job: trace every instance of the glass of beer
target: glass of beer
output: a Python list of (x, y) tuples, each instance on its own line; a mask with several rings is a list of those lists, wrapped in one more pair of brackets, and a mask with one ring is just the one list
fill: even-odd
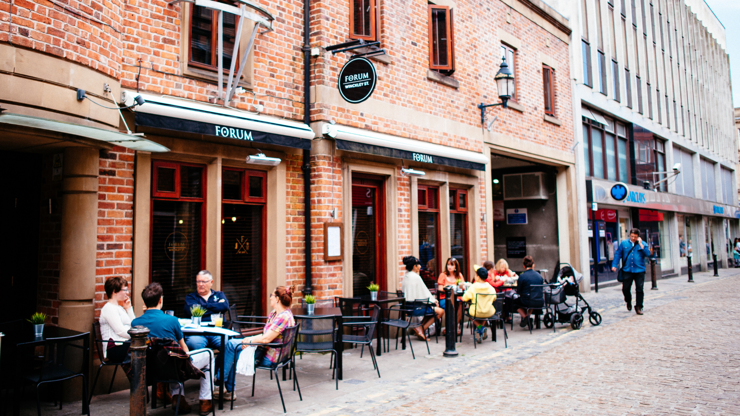
[(221, 327), (223, 324), (223, 315), (220, 313), (216, 314), (213, 314), (211, 315), (212, 321), (216, 327)]

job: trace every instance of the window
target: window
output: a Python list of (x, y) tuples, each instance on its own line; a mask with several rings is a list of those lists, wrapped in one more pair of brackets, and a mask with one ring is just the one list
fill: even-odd
[(444, 73), (451, 74), (454, 70), (454, 35), (453, 14), (451, 9), (446, 6), (429, 5), (429, 31), (430, 61), (430, 68)]
[(545, 114), (552, 116), (555, 116), (554, 86), (554, 70), (547, 65), (543, 65), (543, 81), (544, 103)]
[(728, 205), (734, 205), (733, 191), (732, 180), (733, 175), (733, 171), (730, 170), (723, 167), (721, 170), (722, 184), (723, 202)]
[(652, 121), (653, 117), (652, 94), (651, 85), (648, 83), (646, 84), (647, 90), (647, 102), (649, 117)]
[(467, 198), (468, 194), (467, 190), (457, 189), (449, 189), (450, 226), (451, 248), (450, 247), (451, 256), (457, 260), (460, 265), (460, 269), (464, 276), (469, 271), (468, 256), (468, 228), (467, 223), (468, 215), (468, 202)]
[(592, 78), (591, 57), (590, 52), (590, 47), (589, 43), (584, 39), (582, 42), (583, 67), (584, 84), (590, 87), (594, 86), (593, 85)]
[(605, 126), (584, 118), (583, 130), (584, 156), (586, 176), (590, 176), (598, 178), (629, 183), (629, 159), (628, 155), (629, 145), (626, 136), (626, 127), (621, 123), (605, 117), (608, 124)]
[(681, 165), (680, 173), (676, 176), (675, 182), (676, 192), (677, 194), (691, 197), (695, 197), (694, 184), (694, 180), (693, 155), (690, 153), (676, 146), (673, 147), (674, 153), (674, 163), (680, 163)]
[[(218, 69), (218, 11), (198, 6), (192, 5), (191, 10), (189, 65), (214, 70)], [(230, 68), (236, 36), (241, 35), (236, 33), (238, 20), (235, 15), (228, 13), (223, 13), (223, 34), (222, 38), (223, 54), (223, 67), (226, 72)]]
[(702, 188), (702, 196), (704, 200), (713, 201), (717, 201), (716, 195), (715, 186), (714, 163), (706, 159), (700, 158), (701, 166)]
[(350, 0), (350, 39), (361, 39), (369, 41), (376, 41), (378, 30), (378, 13), (375, 0)]
[(595, 5), (597, 28), (597, 46), (599, 78), (599, 90), (602, 94), (607, 95), (607, 84), (606, 63), (604, 43), (604, 36), (602, 24), (602, 17), (601, 13), (600, 0), (594, 0)]
[(636, 87), (638, 103), (638, 111), (641, 115), (642, 114), (644, 113), (643, 108), (643, 101), (642, 90), (641, 79), (638, 75), (638, 77), (636, 77)]
[(657, 109), (658, 119), (658, 123), (662, 124), (662, 118), (661, 101), (660, 90), (656, 88), (656, 99)]
[(434, 186), (418, 185), (418, 215), (419, 257), (422, 265), (420, 275), (425, 281), (433, 287), (433, 282), (436, 282), (437, 278), (442, 271), (440, 261), (441, 256), (440, 237), (440, 223), (439, 188)]
[[(653, 185), (659, 181), (666, 178), (666, 174), (654, 174), (655, 172), (666, 172), (665, 142), (661, 139), (657, 139), (650, 131), (635, 127), (635, 145), (636, 153), (635, 157), (636, 163), (637, 179), (639, 184), (646, 180)], [(665, 180), (654, 189), (665, 192), (667, 188)]]
[(627, 107), (629, 108), (633, 108), (632, 99), (631, 82), (630, 73), (629, 69), (625, 68), (625, 84), (627, 100)]
[(173, 310), (182, 310), (185, 296), (195, 290), (195, 275), (204, 268), (204, 256), (205, 242), (204, 217), (205, 195), (204, 188), (206, 168), (201, 165), (161, 161), (152, 161), (152, 201), (150, 265), (150, 281), (160, 283), (167, 294), (164, 299), (164, 309)]
[(613, 83), (614, 93), (615, 97), (614, 98), (617, 102), (621, 102), (620, 92), (619, 71), (620, 73), (618, 62), (616, 61), (612, 61), (612, 67)]
[(517, 87), (516, 78), (516, 50), (507, 45), (503, 44), (501, 45), (502, 53), (502, 60), (504, 57), (509, 68), (514, 74), (515, 78), (514, 85), (514, 90), (511, 94), (509, 101), (517, 102), (516, 85)]

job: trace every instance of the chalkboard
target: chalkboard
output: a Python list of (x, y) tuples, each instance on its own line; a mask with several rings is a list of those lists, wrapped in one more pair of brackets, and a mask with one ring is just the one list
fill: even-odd
[(524, 258), (526, 255), (526, 237), (507, 237), (506, 240), (507, 258)]

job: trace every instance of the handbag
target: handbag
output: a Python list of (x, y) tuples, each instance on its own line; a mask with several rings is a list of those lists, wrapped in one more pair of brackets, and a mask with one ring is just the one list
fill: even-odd
[[(618, 271), (617, 280), (619, 282), (623, 282), (624, 280), (623, 272), (623, 268), (625, 261), (626, 261), (624, 257), (620, 260), (622, 260), (622, 265), (620, 265), (620, 267)], [(632, 248), (628, 253), (626, 257), (628, 259), (631, 253), (634, 249), (636, 247), (637, 243), (635, 243)]]

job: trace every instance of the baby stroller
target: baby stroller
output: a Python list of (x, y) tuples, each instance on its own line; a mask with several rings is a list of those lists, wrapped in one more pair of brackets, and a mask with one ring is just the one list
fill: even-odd
[[(554, 276), (549, 286), (545, 288), (546, 305), (548, 310), (543, 318), (543, 322), (547, 328), (551, 328), (555, 331), (554, 326), (555, 322), (566, 324), (570, 323), (571, 327), (576, 330), (580, 328), (583, 322), (584, 313), (588, 313), (590, 323), (595, 326), (599, 325), (602, 321), (602, 317), (598, 312), (594, 311), (582, 296), (579, 291), (579, 284), (583, 278), (582, 274), (577, 272), (569, 263), (560, 263), (558, 266), (559, 272)], [(575, 297), (575, 302), (570, 305), (567, 301), (568, 296)]]

